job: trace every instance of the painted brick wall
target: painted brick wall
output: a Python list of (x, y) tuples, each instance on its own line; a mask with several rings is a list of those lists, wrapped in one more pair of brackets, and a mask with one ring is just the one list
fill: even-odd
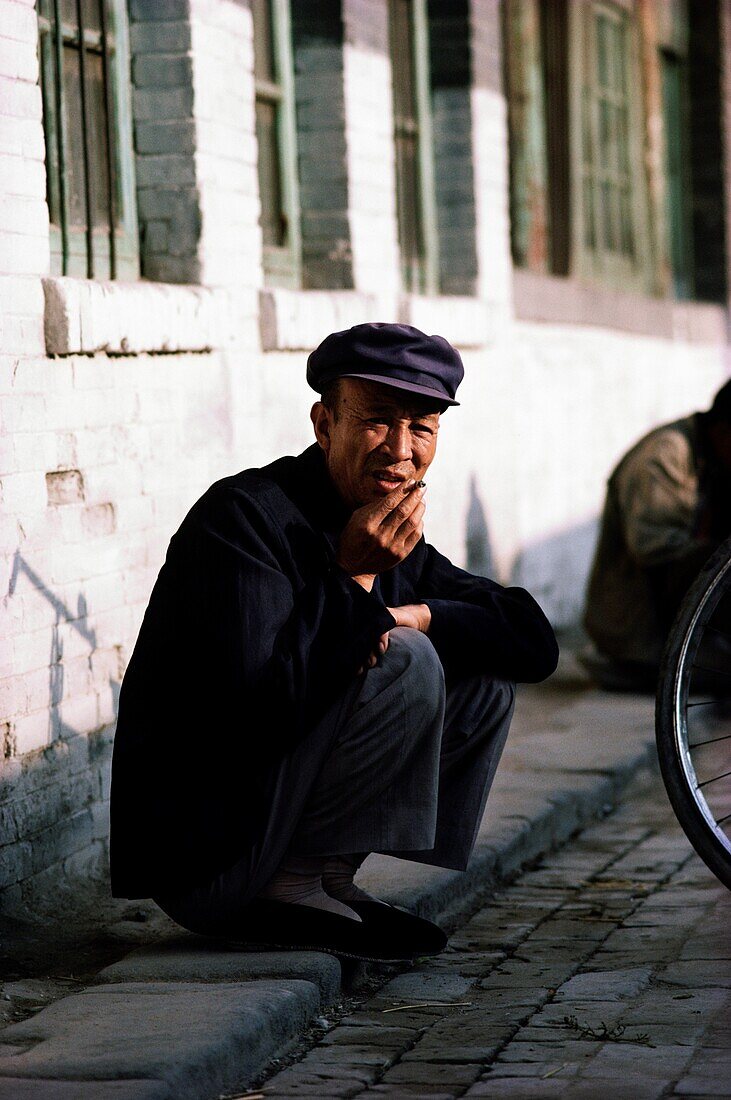
[[(130, 7), (137, 177), (144, 273), (166, 282), (114, 286), (48, 278), (48, 230), (35, 11), (25, 0), (0, 0), (0, 385), (2, 426), (0, 446), (0, 906), (18, 911), (63, 874), (105, 875), (109, 755), (118, 690), (167, 541), (194, 500), (217, 477), (305, 447), (312, 437), (307, 413), (315, 395), (304, 385), (304, 354), (326, 331), (362, 320), (417, 316), (430, 331), (460, 332), (467, 370), (462, 407), (446, 414), (428, 496), (428, 536), (457, 562), (530, 585), (559, 624), (577, 617), (605, 476), (624, 447), (656, 421), (704, 404), (724, 374), (725, 344), (633, 335), (590, 325), (519, 323), (512, 317), (505, 105), (501, 89), (498, 6), (493, 0), (472, 0), (469, 103), (441, 100), (440, 140), (447, 141), (452, 122), (463, 158), (466, 119), (472, 134), (471, 188), (475, 213), (473, 265), (479, 300), (403, 300), (399, 284), (386, 7), (383, 0), (343, 0), (341, 27), (319, 40), (315, 21), (295, 31), (302, 127), (314, 127), (303, 141), (303, 180), (313, 185), (304, 209), (309, 283), (342, 281), (337, 290), (262, 294), (250, 9), (234, 0), (132, 0)], [(314, 166), (318, 140), (326, 144), (320, 176), (344, 169), (330, 198), (320, 195)], [(276, 312), (269, 352), (260, 350), (260, 302)], [(321, 61), (335, 94), (317, 99), (317, 66)], [(342, 113), (345, 129), (328, 144), (322, 136)], [(181, 680), (190, 674), (181, 644)]]

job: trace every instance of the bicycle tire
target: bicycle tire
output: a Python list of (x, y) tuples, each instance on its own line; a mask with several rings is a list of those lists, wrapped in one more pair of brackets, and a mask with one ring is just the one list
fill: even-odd
[[(656, 742), (661, 773), (672, 806), (680, 824), (694, 849), (707, 866), (726, 887), (731, 889), (731, 839), (718, 822), (699, 784), (692, 752), (688, 723), (689, 700), (695, 659), (714, 612), (725, 595), (731, 592), (731, 538), (710, 557), (686, 595), (671, 629), (662, 659), (656, 701)], [(731, 683), (731, 667), (728, 672)]]

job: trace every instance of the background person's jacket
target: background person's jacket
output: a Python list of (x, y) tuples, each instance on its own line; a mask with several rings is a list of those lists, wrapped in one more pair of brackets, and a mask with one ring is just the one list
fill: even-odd
[[(707, 455), (698, 413), (654, 429), (630, 449), (614, 470), (609, 479), (596, 552), (588, 584), (584, 626), (600, 653), (614, 660), (659, 665), (665, 640), (683, 595), (709, 555), (729, 530), (729, 502), (721, 498), (729, 491), (718, 482)], [(710, 508), (714, 527), (705, 535), (698, 534), (702, 509)]]

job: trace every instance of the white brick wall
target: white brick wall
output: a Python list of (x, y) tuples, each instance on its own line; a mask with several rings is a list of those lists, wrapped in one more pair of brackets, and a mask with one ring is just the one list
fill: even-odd
[[(584, 326), (516, 323), (512, 317), (505, 108), (498, 84), (493, 0), (473, 0), (473, 58), (479, 80), (472, 93), (479, 300), (400, 300), (385, 0), (344, 0), (344, 100), (354, 292), (262, 291), (250, 12), (235, 0), (189, 0), (164, 0), (131, 0), (131, 39), (135, 60), (139, 205), (150, 243), (151, 272), (171, 279), (200, 277), (205, 287), (91, 283), (50, 278), (40, 95), (36, 80), (36, 16), (31, 3), (0, 1), (0, 629), (0, 755), (0, 796), (16, 839), (0, 851), (0, 887), (19, 905), (32, 875), (57, 860), (69, 869), (101, 866), (109, 736), (119, 684), (169, 538), (196, 497), (217, 477), (304, 448), (312, 436), (307, 412), (315, 396), (304, 383), (304, 353), (328, 331), (367, 319), (404, 319), (462, 342), (467, 371), (461, 407), (446, 414), (428, 490), (428, 536), (459, 563), (491, 557), (499, 576), (528, 583), (560, 623), (577, 616), (605, 476), (622, 449), (653, 422), (704, 404), (725, 373), (723, 347), (636, 336)], [(49, 838), (71, 806), (88, 807), (59, 833), (56, 849)], [(491, 550), (474, 546), (475, 516), (487, 527)], [(165, 66), (149, 62), (155, 48), (167, 56)], [(37, 854), (33, 865), (29, 838), (39, 832)], [(260, 351), (259, 317), (266, 346), (278, 350)], [(177, 240), (180, 253), (163, 252)]]

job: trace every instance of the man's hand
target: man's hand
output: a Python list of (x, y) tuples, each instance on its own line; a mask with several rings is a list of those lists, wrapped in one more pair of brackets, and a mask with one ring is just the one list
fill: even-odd
[(411, 482), (406, 487), (401, 486), (380, 500), (368, 504), (354, 511), (340, 538), (336, 560), (339, 565), (367, 590), (371, 590), (375, 575), (392, 568), (405, 559), (421, 538), (425, 508), (423, 501), (424, 487), (415, 487), (417, 483)]
[[(396, 625), (418, 630), (427, 634), (431, 621), (431, 611), (427, 604), (412, 604), (386, 608), (396, 621)], [(366, 669), (375, 667), (379, 658), (388, 650), (389, 640), (389, 633), (385, 632), (379, 639), (377, 647), (370, 655), (365, 665), (358, 670), (358, 674), (363, 673)]]
[(431, 622), (431, 612), (428, 604), (412, 604), (395, 607), (388, 607), (387, 609), (396, 621), (396, 625), (406, 627), (428, 633)]

